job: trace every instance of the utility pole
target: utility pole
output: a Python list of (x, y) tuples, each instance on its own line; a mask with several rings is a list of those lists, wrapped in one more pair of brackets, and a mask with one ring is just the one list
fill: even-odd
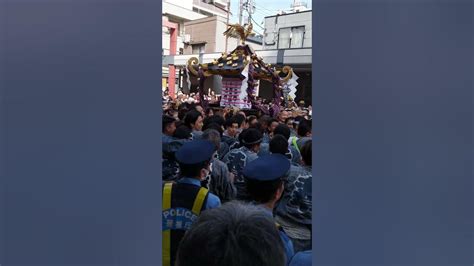
[[(230, 9), (231, 3), (230, 5), (231, 0), (228, 0), (227, 7), (227, 20), (226, 24), (229, 25), (229, 21)], [(227, 53), (228, 49), (228, 36), (226, 36), (225, 49), (225, 53)]]
[(242, 25), (243, 8), (243, 0), (239, 0), (239, 24)]

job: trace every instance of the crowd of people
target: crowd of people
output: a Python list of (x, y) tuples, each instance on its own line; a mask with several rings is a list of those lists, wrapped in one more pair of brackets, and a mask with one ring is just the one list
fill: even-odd
[(192, 96), (180, 96), (173, 100), (166, 101), (163, 108), (163, 193), (163, 265), (189, 266), (214, 265), (242, 266), (247, 265), (311, 265), (312, 169), (312, 129), (311, 111), (301, 103), (284, 108), (274, 117), (254, 111), (215, 107), (202, 108)]

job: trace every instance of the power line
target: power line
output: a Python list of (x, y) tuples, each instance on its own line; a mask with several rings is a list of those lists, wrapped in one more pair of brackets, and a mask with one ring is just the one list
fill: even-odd
[(256, 5), (256, 7), (267, 11), (267, 12), (274, 13), (278, 12), (278, 10), (271, 10), (262, 6)]
[(262, 29), (265, 30), (265, 28), (260, 25), (252, 18), (251, 17), (251, 22), (252, 20), (255, 24), (256, 25)]
[(264, 17), (271, 16), (270, 14), (266, 13), (263, 12), (257, 9), (255, 12), (257, 12), (255, 13)]

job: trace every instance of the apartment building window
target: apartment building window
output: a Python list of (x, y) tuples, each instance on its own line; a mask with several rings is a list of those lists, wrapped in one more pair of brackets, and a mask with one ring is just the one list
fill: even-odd
[(201, 44), (192, 44), (192, 54), (197, 54), (204, 53), (205, 51), (205, 44), (203, 43), (199, 43)]
[(303, 26), (297, 26), (299, 27), (295, 27), (281, 28), (279, 29), (278, 44), (278, 49), (298, 48), (302, 48), (304, 39), (305, 27)]

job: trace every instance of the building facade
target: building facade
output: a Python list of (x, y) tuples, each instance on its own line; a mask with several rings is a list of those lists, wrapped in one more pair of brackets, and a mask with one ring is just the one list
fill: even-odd
[[(311, 104), (312, 85), (312, 11), (307, 9), (298, 1), (294, 1), (291, 12), (278, 14), (271, 16), (265, 17), (264, 35), (259, 39), (250, 39), (246, 41), (266, 63), (272, 64), (278, 68), (288, 65), (292, 67), (295, 74), (299, 77), (296, 95), (296, 101), (304, 100), (307, 104)], [(195, 90), (196, 80), (190, 79), (192, 84), (188, 84), (185, 75), (185, 67), (187, 60), (191, 57), (197, 57), (201, 63), (208, 63), (221, 56), (221, 52), (232, 51), (240, 42), (234, 38), (226, 39), (223, 33), (226, 29), (226, 17), (217, 15), (212, 17), (206, 17), (183, 22), (184, 28), (182, 50), (178, 55), (163, 56), (163, 66), (172, 65), (178, 67), (179, 87), (185, 93)], [(261, 82), (258, 91), (260, 97), (271, 99), (273, 95), (272, 83)], [(206, 79), (205, 90), (211, 89), (219, 95), (221, 86), (220, 76)]]
[[(306, 10), (305, 4), (299, 1), (294, 1), (291, 13), (283, 13), (272, 16), (265, 17), (264, 21), (265, 23), (262, 49), (272, 55), (271, 51), (276, 52), (276, 60), (268, 59), (278, 66), (288, 65), (292, 67), (295, 74), (299, 77), (296, 95), (296, 101), (304, 100), (307, 103), (311, 103), (312, 85), (312, 10)], [(269, 84), (261, 83), (261, 97), (269, 98), (273, 95)], [(298, 55), (305, 54), (305, 57), (298, 57)]]
[[(185, 22), (206, 18), (210, 16), (217, 16), (222, 18), (226, 18), (228, 14), (228, 0), (163, 0), (162, 19), (163, 26), (162, 33), (162, 55), (164, 56), (180, 54), (184, 54), (185, 43), (187, 40), (185, 34)], [(179, 74), (176, 70), (174, 65), (164, 65), (162, 68), (163, 88), (168, 88), (170, 92), (173, 96), (176, 91), (175, 84), (179, 84), (180, 80)]]

